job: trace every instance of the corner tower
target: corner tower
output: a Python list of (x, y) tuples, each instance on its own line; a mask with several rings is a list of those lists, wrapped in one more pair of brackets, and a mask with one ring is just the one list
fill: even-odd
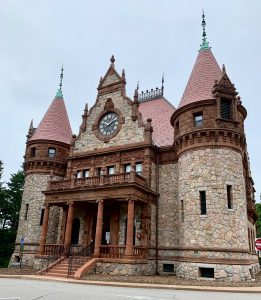
[(174, 128), (174, 145), (177, 151), (179, 180), (178, 189), (180, 228), (179, 245), (181, 252), (177, 269), (177, 275), (191, 278), (210, 277), (223, 281), (250, 281), (259, 269), (258, 260), (253, 247), (254, 219), (250, 217), (249, 206), (253, 209), (254, 203), (253, 193), (250, 197), (246, 187), (253, 191), (253, 182), (250, 173), (247, 157), (247, 150), (244, 123), (247, 113), (243, 106), (234, 86), (231, 82), (224, 67), (220, 69), (206, 39), (205, 24), (205, 17), (203, 12), (203, 40), (194, 66), (178, 108), (172, 116), (171, 121)]
[[(34, 263), (34, 256), (39, 245), (39, 237), (41, 233), (44, 211), (44, 194), (41, 192), (47, 189), (49, 179), (55, 180), (62, 179), (66, 173), (66, 159), (69, 154), (72, 132), (63, 97), (62, 90), (63, 69), (62, 67), (60, 86), (55, 97), (37, 128), (33, 128), (33, 123), (31, 122), (27, 137), (25, 157), (25, 163), (24, 163), (26, 175), (22, 201), (20, 210), (19, 223), (16, 240), (16, 245), (11, 262), (15, 261), (19, 261), (21, 254), (19, 251), (19, 246), (21, 239), (24, 239), (23, 265), (32, 266)], [(49, 211), (52, 217), (50, 222), (48, 233), (48, 243), (56, 243), (60, 210), (54, 207)]]

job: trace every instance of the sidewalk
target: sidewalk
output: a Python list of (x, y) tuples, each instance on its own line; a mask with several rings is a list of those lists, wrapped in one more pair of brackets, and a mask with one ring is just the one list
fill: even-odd
[(11, 278), (22, 279), (41, 280), (54, 281), (52, 280), (58, 281), (79, 284), (87, 284), (94, 285), (122, 287), (144, 288), (159, 289), (187, 290), (192, 291), (213, 291), (217, 292), (246, 293), (261, 293), (261, 287), (225, 287), (217, 286), (219, 287), (209, 286), (192, 286), (170, 285), (159, 284), (141, 283), (136, 283), (118, 282), (98, 281), (82, 280), (66, 279), (57, 277), (53, 277), (33, 275), (0, 275), (0, 278), (8, 278), (13, 279)]

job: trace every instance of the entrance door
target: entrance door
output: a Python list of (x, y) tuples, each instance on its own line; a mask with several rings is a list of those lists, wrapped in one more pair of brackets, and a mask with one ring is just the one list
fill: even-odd
[(111, 217), (109, 216), (104, 216), (103, 221), (102, 239), (102, 243), (100, 244), (105, 245), (110, 244), (111, 239), (110, 234), (110, 225)]
[(74, 218), (73, 221), (72, 232), (71, 243), (74, 244), (78, 244), (79, 238), (80, 222), (81, 221), (77, 218)]

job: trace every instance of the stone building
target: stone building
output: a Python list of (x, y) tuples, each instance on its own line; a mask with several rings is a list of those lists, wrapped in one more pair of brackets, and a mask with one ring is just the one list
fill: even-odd
[(111, 63), (104, 77), (100, 80), (96, 102), (90, 110), (85, 106), (78, 135), (73, 135), (64, 103), (61, 84), (56, 96), (38, 127), (34, 129), (32, 123), (27, 137), (25, 160), (26, 177), (15, 250), (11, 260), (19, 259), (20, 238), (24, 238), (23, 263), (41, 269), (50, 258), (56, 260), (51, 269), (57, 267), (56, 273), (63, 273), (57, 266), (69, 256), (71, 262), (78, 257), (86, 257), (75, 268), (78, 277), (88, 271), (113, 274), (173, 274), (187, 278), (211, 278), (224, 281), (250, 281), (260, 269), (254, 246), (256, 217), (253, 182), (250, 171), (244, 124), (247, 113), (224, 67), (220, 68), (207, 42), (205, 31), (205, 21), (203, 16), (203, 40), (185, 90), (177, 109), (164, 97), (164, 78), (160, 87), (140, 94), (137, 88), (132, 99), (127, 96), (125, 89), (126, 82), (124, 69), (121, 75), (115, 70), (115, 58), (111, 56)]

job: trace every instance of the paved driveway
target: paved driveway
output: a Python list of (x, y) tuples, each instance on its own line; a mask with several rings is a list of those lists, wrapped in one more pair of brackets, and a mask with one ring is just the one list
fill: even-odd
[(61, 300), (105, 300), (129, 300), (133, 299), (140, 300), (165, 300), (169, 299), (176, 300), (238, 300), (261, 300), (261, 294), (232, 293), (189, 291), (174, 290), (134, 288), (119, 287), (101, 286), (82, 284), (67, 283), (55, 281), (27, 280), (19, 279), (12, 279), (2, 278), (0, 281), (0, 300)]

